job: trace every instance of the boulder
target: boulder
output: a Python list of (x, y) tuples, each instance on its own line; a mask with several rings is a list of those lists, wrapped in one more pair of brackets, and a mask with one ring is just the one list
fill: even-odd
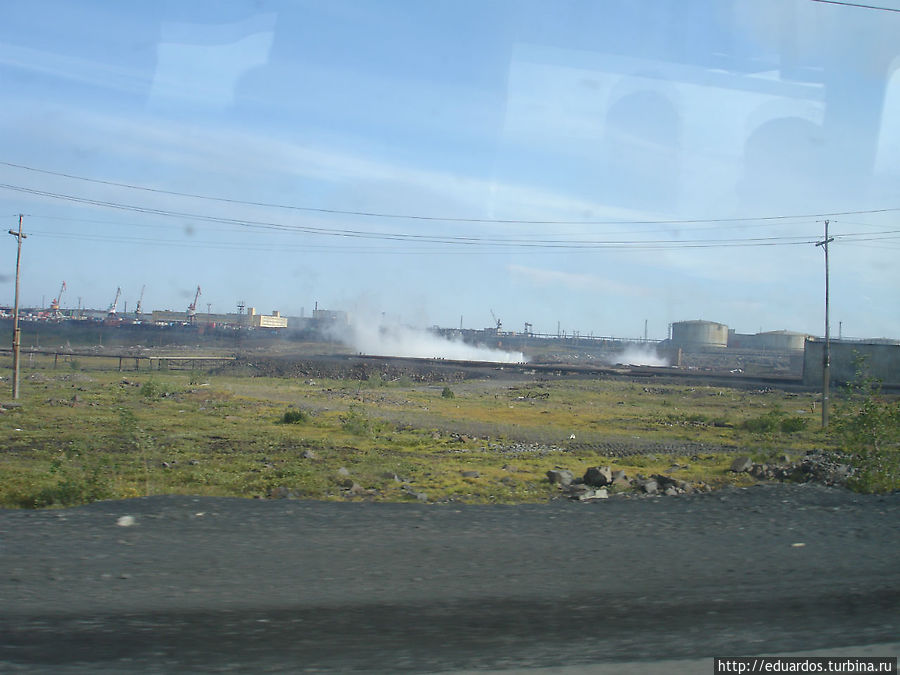
[(609, 466), (598, 467), (589, 467), (586, 471), (583, 478), (585, 484), (595, 487), (604, 487), (612, 483), (612, 472)]
[(555, 470), (548, 470), (546, 473), (548, 479), (551, 484), (558, 485), (563, 487), (571, 485), (574, 477), (571, 471), (563, 469)]
[(656, 494), (658, 489), (658, 483), (654, 480), (650, 479), (645, 481), (641, 484), (641, 488), (645, 494)]
[(748, 472), (753, 465), (753, 462), (749, 456), (742, 456), (735, 459), (731, 464), (730, 471), (737, 473)]

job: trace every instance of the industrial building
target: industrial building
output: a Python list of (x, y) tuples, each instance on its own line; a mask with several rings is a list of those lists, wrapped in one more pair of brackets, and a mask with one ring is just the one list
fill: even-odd
[[(831, 340), (830, 345), (830, 366), (831, 382), (838, 384), (853, 382), (857, 374), (857, 369), (862, 367), (866, 374), (879, 380), (884, 386), (896, 387), (900, 386), (900, 345), (893, 341), (865, 341)], [(803, 383), (808, 386), (821, 386), (823, 378), (824, 352), (824, 339), (808, 339), (805, 344), (803, 371)]]
[(278, 311), (273, 311), (272, 315), (258, 314), (254, 307), (249, 307), (246, 314), (242, 313), (238, 314), (234, 313), (223, 314), (197, 313), (192, 316), (189, 312), (180, 312), (168, 310), (154, 310), (151, 315), (151, 323), (158, 325), (181, 324), (191, 324), (225, 326), (261, 328), (286, 328), (288, 324), (288, 317), (282, 317)]

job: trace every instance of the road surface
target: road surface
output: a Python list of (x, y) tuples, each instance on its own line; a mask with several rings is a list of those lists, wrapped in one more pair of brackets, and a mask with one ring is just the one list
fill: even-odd
[(587, 672), (593, 667), (648, 669), (656, 663), (695, 663), (715, 655), (751, 655), (818, 650), (843, 656), (865, 646), (899, 642), (900, 628), (900, 495), (862, 496), (840, 489), (809, 485), (766, 485), (699, 495), (518, 506), (484, 506), (271, 501), (165, 496), (99, 503), (66, 510), (0, 512), (0, 672), (107, 673), (130, 672), (456, 672), (512, 669)]

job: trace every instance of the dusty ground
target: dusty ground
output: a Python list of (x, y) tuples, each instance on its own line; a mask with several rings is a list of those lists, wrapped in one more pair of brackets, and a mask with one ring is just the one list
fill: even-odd
[(811, 485), (769, 485), (675, 498), (515, 506), (474, 506), (300, 502), (178, 497), (157, 497), (98, 503), (65, 511), (0, 511), (0, 670), (7, 672), (294, 672), (300, 670), (380, 672), (433, 672), (487, 668), (574, 666), (820, 649), (846, 655), (845, 646), (895, 642), (900, 630), (900, 495), (868, 496)]

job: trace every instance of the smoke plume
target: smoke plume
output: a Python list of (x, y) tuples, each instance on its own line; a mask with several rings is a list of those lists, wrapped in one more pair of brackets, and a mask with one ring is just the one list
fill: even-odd
[(378, 319), (369, 320), (354, 314), (345, 328), (337, 332), (336, 338), (361, 353), (370, 355), (474, 361), (505, 363), (521, 363), (526, 361), (523, 352), (513, 352), (465, 343), (460, 339), (449, 339), (426, 330), (403, 325), (391, 324)]
[(653, 366), (671, 366), (670, 362), (666, 358), (659, 356), (654, 347), (643, 345), (632, 345), (627, 347), (623, 352), (611, 355), (605, 358), (610, 365)]

